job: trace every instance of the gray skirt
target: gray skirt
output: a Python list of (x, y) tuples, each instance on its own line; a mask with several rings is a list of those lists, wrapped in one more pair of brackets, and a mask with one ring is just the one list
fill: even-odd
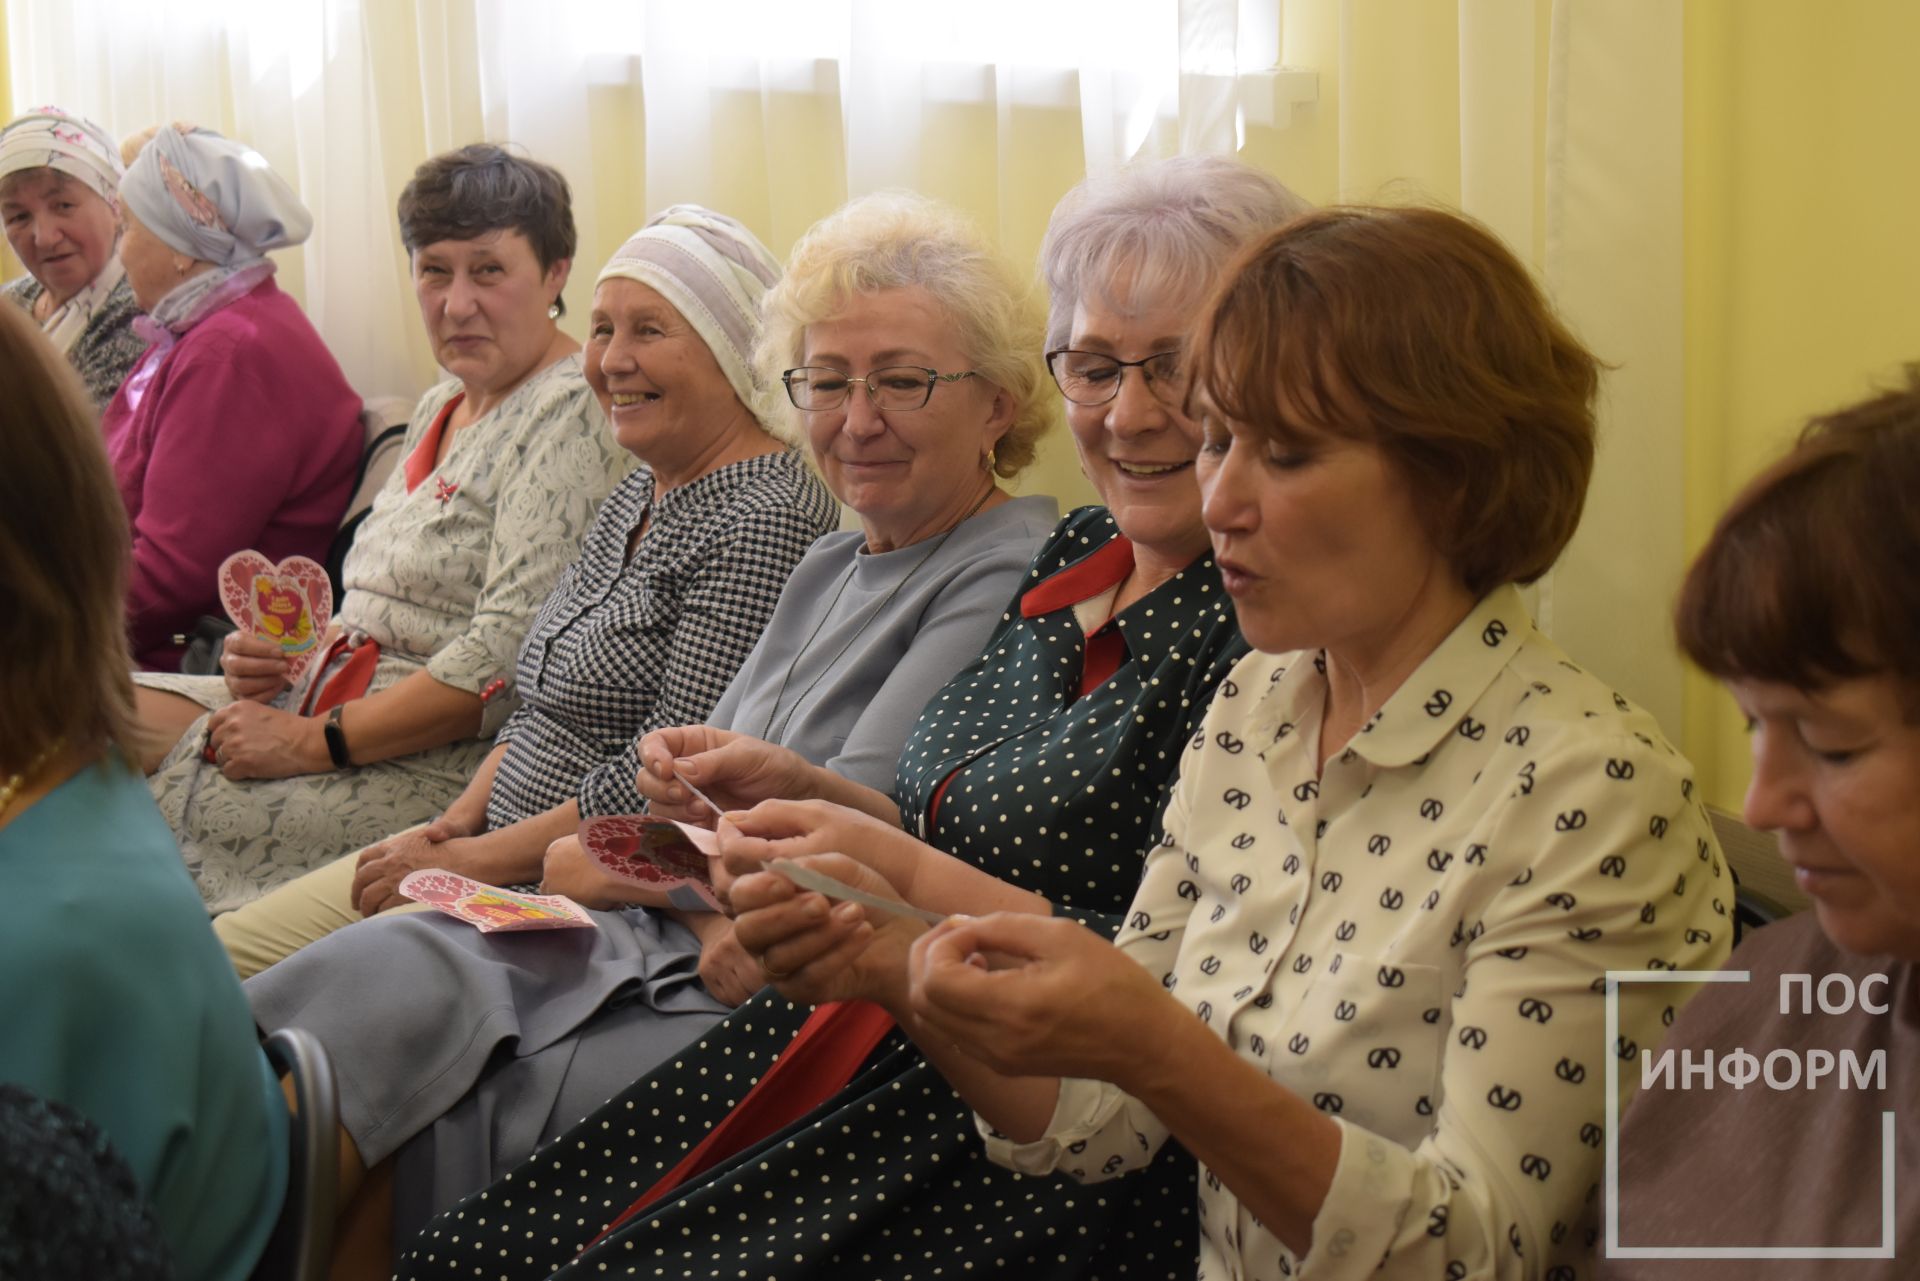
[[(148, 781), (155, 800), (173, 833), (211, 915), (240, 908), (302, 874), (433, 817), (457, 799), (493, 747), (491, 739), (469, 738), (401, 757), (336, 772), (233, 781), (202, 757), (208, 718), (203, 716), (184, 733)], [(143, 686), (184, 697), (212, 711), (233, 701), (222, 678), (140, 673), (134, 679)], [(379, 692), (420, 667), (382, 654), (369, 692)], [(272, 704), (284, 711), (295, 708), (305, 686), (283, 692)]]
[(406, 1240), (429, 1218), (499, 1177), (713, 1025), (729, 1008), (710, 997), (698, 979), (699, 942), (686, 928), (646, 909), (593, 913), (599, 929), (485, 933), (436, 912), (372, 918), (335, 932), (244, 983), (255, 1020), (266, 1032), (293, 1025), (312, 1032), (327, 1050), (337, 1074), (342, 1122), (368, 1167), (395, 1156), (395, 1240)]

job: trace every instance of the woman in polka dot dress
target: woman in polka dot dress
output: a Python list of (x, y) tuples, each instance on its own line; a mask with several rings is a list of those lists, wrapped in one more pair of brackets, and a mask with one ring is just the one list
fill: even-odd
[[(1206, 546), (1192, 470), (1200, 431), (1183, 413), (1179, 349), (1206, 284), (1235, 249), (1303, 207), (1271, 179), (1230, 162), (1196, 158), (1145, 167), (1077, 190), (1057, 211), (1042, 258), (1053, 293), (1052, 360), (1085, 468), (1108, 505), (1074, 513), (1054, 531), (982, 655), (932, 700), (903, 753), (893, 799), (855, 789), (764, 743), (709, 731), (661, 732), (643, 746), (657, 812), (695, 817), (680, 776), (729, 807), (761, 802), (722, 838), (738, 849), (797, 855), (843, 839), (894, 869), (919, 868), (914, 897), (932, 911), (1059, 910), (1110, 934), (1138, 879), (1140, 854), (1152, 846), (1174, 763), (1221, 677), (1244, 650)], [(1111, 1194), (1015, 1176), (984, 1161), (968, 1110), (885, 1007), (854, 999), (809, 1011), (768, 989), (511, 1174), (430, 1224), (399, 1263), (401, 1277), (686, 1276), (909, 1278), (954, 1275), (1019, 1278), (1191, 1275), (1193, 1165), (1170, 1150), (1151, 1176)], [(901, 966), (871, 989), (819, 995), (868, 996), (905, 979)]]
[[(1444, 211), (1341, 209), (1310, 214), (1263, 240), (1238, 261), (1204, 314), (1194, 356), (1195, 397), (1210, 408), (1200, 468), (1206, 524), (1252, 654), (1234, 667), (1184, 754), (1163, 829), (1115, 946), (1069, 922), (1003, 914), (919, 933), (909, 1007), (931, 1040), (950, 1038), (949, 1075), (979, 1110), (989, 1153), (1015, 1169), (1116, 1191), (1171, 1138), (1201, 1161), (1199, 1276), (1220, 1279), (1572, 1281), (1593, 1276), (1605, 1126), (1673, 1012), (1674, 986), (1641, 981), (1608, 995), (1607, 971), (1714, 969), (1728, 954), (1732, 892), (1687, 765), (1649, 716), (1576, 665), (1531, 623), (1516, 587), (1549, 569), (1575, 528), (1592, 466), (1597, 363), (1553, 315), (1523, 266), (1484, 229)], [(766, 950), (759, 901), (792, 912), (756, 875), (735, 885), (741, 941), (786, 970), (833, 941), (830, 929)]]

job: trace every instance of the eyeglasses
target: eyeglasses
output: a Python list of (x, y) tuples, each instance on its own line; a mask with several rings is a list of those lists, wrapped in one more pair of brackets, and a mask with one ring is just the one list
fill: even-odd
[(1179, 351), (1160, 352), (1139, 360), (1123, 361), (1104, 354), (1059, 348), (1045, 354), (1048, 367), (1062, 393), (1071, 402), (1086, 405), (1105, 404), (1118, 396), (1126, 368), (1141, 368), (1150, 393), (1164, 406), (1178, 409), (1184, 397), (1187, 382)]
[(871, 370), (865, 377), (852, 377), (838, 370), (822, 367), (800, 367), (784, 371), (782, 378), (790, 400), (798, 409), (810, 412), (830, 410), (847, 403), (852, 384), (862, 384), (872, 404), (881, 409), (898, 412), (918, 410), (927, 404), (936, 385), (978, 376), (977, 371), (945, 373), (919, 366), (899, 365)]

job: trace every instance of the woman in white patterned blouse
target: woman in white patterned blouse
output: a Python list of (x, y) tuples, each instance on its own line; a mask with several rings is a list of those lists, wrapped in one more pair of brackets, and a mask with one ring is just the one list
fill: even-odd
[[(1604, 1119), (1605, 970), (1716, 966), (1730, 943), (1730, 889), (1684, 762), (1648, 716), (1571, 662), (1531, 623), (1515, 585), (1547, 571), (1575, 528), (1591, 466), (1596, 362), (1554, 317), (1519, 263), (1481, 228), (1442, 211), (1334, 209), (1301, 217), (1248, 250), (1207, 307), (1192, 362), (1206, 524), (1251, 654), (1227, 678), (1193, 739), (1128, 919), (1112, 946), (1070, 922), (1028, 915), (949, 922), (915, 942), (914, 1011), (950, 1049), (940, 1064), (979, 1112), (991, 1155), (1020, 1171), (1096, 1181), (1143, 1167), (1171, 1136), (1200, 1159), (1201, 1277), (1574, 1277), (1591, 1257)], [(798, 935), (767, 954), (782, 972), (832, 962), (850, 932), (921, 928), (880, 916)], [(1666, 996), (1622, 1002), (1620, 1054), (1659, 1039)], [(736, 907), (787, 898), (765, 873), (734, 886)]]
[(577, 549), (600, 503), (629, 468), (582, 373), (578, 344), (556, 326), (576, 238), (567, 185), (557, 170), (478, 144), (427, 161), (402, 194), (399, 213), (423, 320), (439, 363), (453, 376), (422, 397), (407, 431), (405, 458), (376, 500), (344, 566), (345, 592), (321, 660), (291, 687), (276, 647), (236, 633), (226, 642), (224, 678), (143, 675), (137, 695), (152, 787), (212, 913), (235, 908), (316, 865), (432, 817), (459, 796), (518, 702), (514, 659), (534, 614)]

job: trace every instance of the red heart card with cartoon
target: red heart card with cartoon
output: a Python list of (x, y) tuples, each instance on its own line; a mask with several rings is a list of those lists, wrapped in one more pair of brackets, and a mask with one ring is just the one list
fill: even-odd
[(658, 817), (636, 814), (599, 816), (584, 821), (579, 832), (583, 850), (591, 860), (615, 876), (665, 892), (673, 904), (686, 910), (721, 911), (723, 905), (714, 889), (710, 860), (718, 855), (714, 834), (704, 829)]
[(397, 887), (403, 896), (425, 904), (485, 932), (597, 928), (589, 913), (566, 896), (522, 894), (441, 869), (422, 869), (409, 874)]
[(307, 666), (320, 654), (320, 640), (331, 620), (333, 604), (331, 583), (324, 567), (308, 557), (291, 556), (275, 565), (257, 551), (249, 550), (230, 555), (220, 566), (218, 581), (222, 604), (230, 618), (241, 631), (276, 644), (289, 662), (289, 681), (296, 681)]

